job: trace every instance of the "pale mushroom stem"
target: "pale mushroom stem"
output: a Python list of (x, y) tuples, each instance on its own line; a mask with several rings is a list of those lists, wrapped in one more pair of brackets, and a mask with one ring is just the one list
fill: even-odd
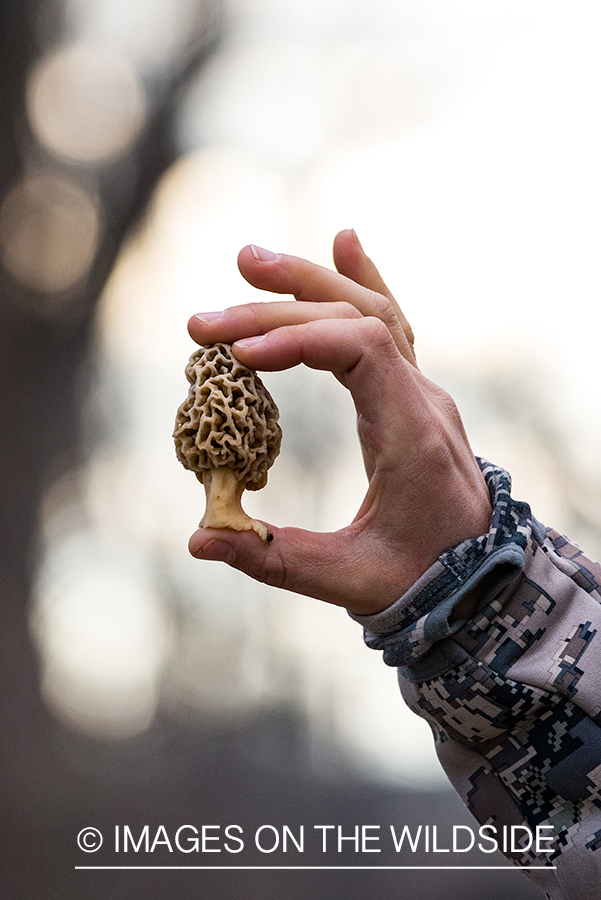
[(270, 532), (265, 524), (248, 516), (242, 508), (241, 499), (244, 488), (244, 483), (238, 480), (232, 470), (226, 467), (215, 468), (203, 471), (203, 480), (206, 496), (206, 506), (205, 513), (200, 523), (200, 527), (241, 531), (255, 530), (265, 543), (269, 540)]

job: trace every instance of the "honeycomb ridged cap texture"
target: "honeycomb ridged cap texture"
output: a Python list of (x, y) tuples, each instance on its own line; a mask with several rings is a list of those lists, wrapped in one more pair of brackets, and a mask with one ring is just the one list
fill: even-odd
[(277, 406), (257, 374), (240, 363), (232, 354), (230, 345), (220, 343), (195, 350), (186, 366), (185, 373), (190, 386), (188, 396), (177, 411), (174, 438), (178, 460), (202, 481), (203, 473), (211, 469), (226, 467), (232, 470), (238, 480), (244, 483), (247, 490), (259, 490), (267, 484), (267, 472), (279, 453), (282, 434), (278, 423), (279, 413)]

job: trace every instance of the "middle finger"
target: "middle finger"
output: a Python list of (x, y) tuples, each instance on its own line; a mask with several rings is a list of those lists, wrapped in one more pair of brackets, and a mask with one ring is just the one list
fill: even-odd
[(263, 334), (281, 326), (305, 324), (312, 321), (324, 319), (348, 319), (361, 317), (361, 313), (352, 305), (346, 302), (328, 302), (318, 303), (290, 300), (253, 303), (232, 307), (220, 312), (199, 313), (191, 318), (188, 324), (188, 329), (192, 338), (200, 344), (211, 344), (219, 342), (232, 343), (239, 339)]

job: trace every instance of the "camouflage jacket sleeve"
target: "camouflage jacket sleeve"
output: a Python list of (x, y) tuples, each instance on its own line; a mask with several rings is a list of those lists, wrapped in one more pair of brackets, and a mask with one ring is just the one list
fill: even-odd
[[(384, 662), (397, 668), (402, 695), (414, 712), (428, 720), (434, 734), (437, 753), (447, 775), (477, 820), (501, 830), (502, 826), (553, 827), (542, 834), (554, 834), (553, 855), (539, 855), (531, 850), (512, 855), (516, 864), (533, 867), (527, 874), (555, 900), (597, 900), (601, 882), (601, 567), (565, 537), (535, 521), (527, 504), (512, 500), (508, 473), (479, 459), (495, 507), (489, 533), (446, 550), (409, 591), (387, 610), (370, 617), (353, 616), (364, 626), (367, 646), (383, 651)], [(449, 621), (455, 604), (479, 585), (484, 596), (471, 620)]]

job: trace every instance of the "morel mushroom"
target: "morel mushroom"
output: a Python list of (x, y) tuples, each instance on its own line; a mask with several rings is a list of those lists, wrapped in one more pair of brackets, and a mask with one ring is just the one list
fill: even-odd
[(199, 527), (241, 531), (254, 530), (267, 542), (273, 537), (264, 524), (249, 517), (241, 507), (242, 490), (259, 490), (267, 484), (267, 472), (279, 453), (282, 434), (278, 422), (278, 408), (257, 374), (240, 363), (232, 354), (230, 345), (220, 343), (200, 348), (192, 354), (185, 370), (190, 387), (188, 396), (177, 411), (174, 435), (177, 457), (204, 484), (206, 495), (206, 510)]

